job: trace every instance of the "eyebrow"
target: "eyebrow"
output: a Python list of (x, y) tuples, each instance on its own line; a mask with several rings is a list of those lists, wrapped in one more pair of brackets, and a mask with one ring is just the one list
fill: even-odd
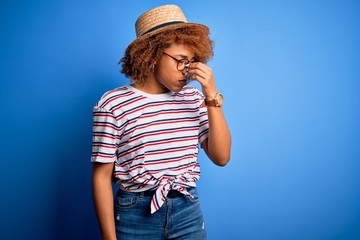
[[(188, 59), (188, 56), (187, 55), (179, 54), (174, 55), (182, 58), (185, 59), (185, 58)], [(194, 56), (193, 58), (195, 58)]]

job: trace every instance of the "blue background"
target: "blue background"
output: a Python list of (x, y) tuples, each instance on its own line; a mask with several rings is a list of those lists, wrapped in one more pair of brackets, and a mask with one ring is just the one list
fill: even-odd
[(225, 97), (224, 109), (233, 138), (231, 162), (224, 168), (216, 167), (201, 153), (202, 176), (199, 186), (209, 240), (228, 239), (262, 240), (303, 239), (360, 239), (360, 6), (360, 2), (347, 0), (309, 1), (241, 1), (237, 0), (216, 2), (202, 1), (163, 1), (157, 0), (119, 1), (67, 0), (40, 1), (1, 0), (0, 9), (1, 42), (0, 57), (0, 92), (1, 96), (0, 239), (100, 239), (91, 199), (91, 165), (92, 107), (104, 92), (129, 82), (120, 72), (117, 62), (122, 56), (127, 45), (135, 38), (134, 23), (139, 14), (153, 7), (167, 3), (176, 3), (183, 9), (189, 21), (204, 23), (210, 27), (215, 41), (215, 58), (208, 64), (213, 68), (218, 87)]

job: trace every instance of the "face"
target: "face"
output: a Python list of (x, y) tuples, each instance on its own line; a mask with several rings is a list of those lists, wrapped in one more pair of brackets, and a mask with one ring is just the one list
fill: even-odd
[[(184, 65), (184, 59), (192, 61), (194, 58), (194, 52), (188, 46), (183, 44), (173, 43), (169, 48), (165, 49), (165, 53), (161, 56), (157, 63), (155, 68), (152, 82), (152, 86), (157, 89), (158, 93), (164, 93), (170, 91), (179, 92), (187, 84), (186, 73), (186, 68), (179, 72), (178, 68), (182, 69)], [(179, 65), (175, 59), (179, 60), (183, 60)]]

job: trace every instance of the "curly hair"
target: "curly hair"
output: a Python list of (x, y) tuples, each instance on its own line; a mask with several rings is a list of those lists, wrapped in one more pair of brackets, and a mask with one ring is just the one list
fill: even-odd
[(152, 70), (152, 66), (157, 63), (166, 48), (170, 47), (173, 42), (187, 45), (194, 51), (196, 60), (205, 63), (209, 61), (214, 56), (213, 49), (214, 43), (209, 36), (210, 32), (208, 28), (204, 27), (193, 27), (185, 27), (173, 30), (170, 30), (159, 33), (149, 37), (143, 40), (131, 43), (127, 48), (124, 57), (117, 63), (122, 64), (121, 74), (122, 73), (132, 81), (130, 82), (137, 82), (141, 84), (147, 80)]

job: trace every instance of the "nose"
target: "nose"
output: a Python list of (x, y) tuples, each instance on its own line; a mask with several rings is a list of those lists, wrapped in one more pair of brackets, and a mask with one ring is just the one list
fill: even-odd
[(184, 76), (188, 75), (189, 68), (190, 64), (190, 61), (189, 63), (185, 65), (184, 70), (183, 68), (182, 73)]
[(182, 70), (182, 74), (185, 76), (189, 75), (188, 74), (188, 66), (187, 66)]

